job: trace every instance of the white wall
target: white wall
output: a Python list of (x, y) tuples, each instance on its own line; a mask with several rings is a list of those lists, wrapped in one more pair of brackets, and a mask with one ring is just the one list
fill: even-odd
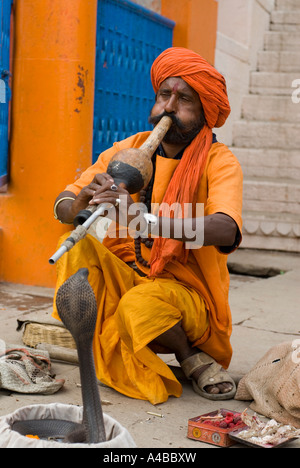
[[(160, 13), (161, 11), (161, 0), (131, 0), (131, 1), (157, 13)], [(176, 1), (178, 0), (174, 0)]]
[(218, 14), (217, 40), (215, 56), (215, 66), (219, 72), (223, 74), (226, 79), (229, 98), (232, 110), (231, 114), (224, 127), (216, 130), (218, 140), (229, 146), (232, 144), (232, 126), (234, 121), (239, 120), (241, 113), (242, 97), (248, 93), (249, 85), (250, 72), (256, 70), (257, 56), (257, 52), (263, 49), (264, 37), (264, 32), (269, 29), (270, 13), (274, 8), (275, 0), (218, 0), (219, 5)]

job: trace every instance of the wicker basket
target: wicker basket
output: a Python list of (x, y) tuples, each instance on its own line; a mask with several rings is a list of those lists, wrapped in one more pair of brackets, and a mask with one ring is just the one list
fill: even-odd
[(68, 330), (64, 327), (41, 323), (31, 322), (26, 322), (25, 327), (22, 339), (24, 344), (31, 347), (35, 348), (39, 343), (45, 343), (68, 348), (72, 349), (76, 349), (76, 345), (74, 340), (72, 336)]

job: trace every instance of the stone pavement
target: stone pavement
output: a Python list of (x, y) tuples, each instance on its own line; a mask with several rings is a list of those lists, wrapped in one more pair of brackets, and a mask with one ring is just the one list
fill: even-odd
[[(229, 257), (229, 265), (232, 270), (231, 277), (230, 303), (233, 317), (233, 326), (232, 343), (234, 352), (229, 371), (234, 378), (238, 379), (248, 372), (265, 353), (274, 345), (299, 338), (300, 330), (299, 297), (300, 263), (300, 255), (267, 251), (251, 251), (240, 249)], [(153, 406), (149, 402), (130, 399), (102, 385), (99, 388), (104, 411), (122, 424), (130, 433), (139, 448), (195, 449), (204, 448), (214, 448), (214, 446), (187, 438), (188, 419), (220, 408), (241, 411), (248, 407), (249, 402), (231, 400), (220, 403), (204, 399), (194, 393), (189, 382), (183, 379), (183, 392), (180, 398), (171, 398), (164, 404)], [(51, 308), (53, 293), (52, 289), (0, 283), (0, 338), (9, 344), (22, 344), (22, 332), (16, 331), (17, 319), (23, 319), (33, 312), (38, 312), (44, 316), (51, 316)], [(0, 390), (0, 415), (8, 414), (21, 407), (33, 404), (42, 404), (56, 402), (81, 405), (81, 395), (79, 370), (76, 365), (52, 360), (52, 370), (56, 377), (65, 379), (64, 387), (54, 395), (29, 395)], [(172, 354), (162, 357), (171, 365), (178, 365)], [(300, 440), (288, 443), (286, 447), (300, 447)], [(233, 446), (238, 448), (245, 447), (238, 444)]]

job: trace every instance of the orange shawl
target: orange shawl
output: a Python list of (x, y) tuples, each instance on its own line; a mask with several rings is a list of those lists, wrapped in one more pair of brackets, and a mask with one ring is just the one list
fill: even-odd
[[(198, 93), (202, 104), (207, 124), (202, 129), (186, 149), (167, 189), (163, 202), (169, 205), (176, 202), (181, 204), (188, 203), (196, 203), (198, 187), (205, 167), (208, 153), (212, 143), (212, 128), (222, 126), (230, 113), (230, 107), (227, 95), (225, 79), (218, 71), (199, 55), (188, 49), (177, 47), (172, 47), (160, 54), (154, 62), (151, 71), (151, 78), (154, 91), (157, 92), (163, 81), (170, 77), (180, 77)], [(150, 275), (154, 276), (161, 273), (167, 263), (173, 259), (187, 263), (188, 251), (182, 242), (164, 238), (156, 238), (153, 245), (150, 261)]]

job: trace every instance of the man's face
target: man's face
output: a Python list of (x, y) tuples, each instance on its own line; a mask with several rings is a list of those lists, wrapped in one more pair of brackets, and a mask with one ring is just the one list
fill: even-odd
[(157, 93), (155, 105), (153, 107), (149, 118), (149, 122), (156, 125), (164, 115), (168, 115), (173, 119), (173, 124), (163, 140), (165, 143), (182, 145), (190, 143), (199, 132), (204, 125), (205, 121), (202, 105), (199, 97), (196, 91), (187, 84), (184, 80), (179, 77), (169, 77), (161, 85)]

